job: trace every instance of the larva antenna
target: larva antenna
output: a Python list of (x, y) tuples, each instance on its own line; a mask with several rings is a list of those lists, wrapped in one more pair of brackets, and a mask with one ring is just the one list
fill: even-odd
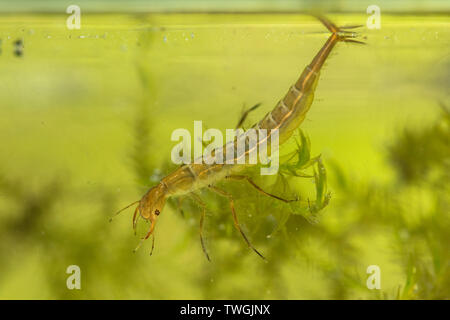
[(132, 206), (138, 203), (140, 203), (140, 200), (136, 201), (128, 205), (117, 212), (108, 220), (111, 222), (112, 222), (113, 218), (114, 218), (122, 212)]

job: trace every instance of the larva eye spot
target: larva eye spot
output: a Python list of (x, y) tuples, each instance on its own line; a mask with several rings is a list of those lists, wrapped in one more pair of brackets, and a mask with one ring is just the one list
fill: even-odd
[(160, 212), (157, 208), (155, 211), (155, 215), (158, 216), (159, 216)]

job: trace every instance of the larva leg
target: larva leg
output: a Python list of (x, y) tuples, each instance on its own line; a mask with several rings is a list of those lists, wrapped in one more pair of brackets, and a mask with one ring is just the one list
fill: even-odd
[(145, 240), (147, 240), (152, 234), (152, 246), (151, 250), (150, 255), (152, 255), (154, 247), (155, 238), (153, 233), (155, 225), (155, 222), (151, 222), (151, 224), (148, 232), (145, 237), (141, 238), (141, 240), (137, 246), (133, 251), (134, 252), (136, 252), (142, 245)]
[(230, 202), (230, 206), (232, 213), (234, 224), (236, 228), (240, 233), (249, 247), (257, 254), (263, 259), (266, 260), (264, 256), (252, 245), (245, 234), (241, 228), (239, 223), (238, 220), (235, 209), (234, 202), (233, 198), (231, 194), (225, 191), (214, 186), (210, 185), (211, 186), (208, 186), (211, 190), (224, 197), (228, 198), (229, 202)]
[(152, 236), (152, 245), (150, 253), (150, 257), (152, 254), (154, 249), (155, 243), (155, 237), (153, 233)]
[(205, 246), (203, 238), (203, 226), (204, 220), (206, 213), (206, 205), (198, 195), (194, 193), (191, 193), (193, 199), (202, 207), (202, 211), (200, 219), (200, 239), (202, 247), (202, 249), (208, 261), (211, 261), (208, 253)]
[(243, 113), (235, 128), (236, 129), (241, 128), (249, 113), (257, 109), (261, 104), (262, 103), (259, 103), (257, 104), (243, 112)]
[(184, 212), (182, 208), (182, 204), (184, 199), (184, 197), (179, 197), (177, 200), (177, 209), (180, 213), (183, 218), (184, 218)]
[(136, 232), (137, 222), (140, 216), (141, 215), (137, 215), (139, 210), (138, 211), (139, 207), (140, 206), (137, 206), (134, 212), (132, 220), (132, 224), (134, 232), (134, 233), (136, 236)]
[(298, 199), (290, 199), (292, 200), (282, 198), (278, 196), (272, 194), (265, 191), (254, 182), (253, 181), (250, 177), (242, 175), (229, 175), (231, 176), (226, 176), (226, 179), (233, 180), (245, 180), (258, 191), (263, 194), (265, 195), (284, 202), (287, 203), (291, 202), (298, 201)]

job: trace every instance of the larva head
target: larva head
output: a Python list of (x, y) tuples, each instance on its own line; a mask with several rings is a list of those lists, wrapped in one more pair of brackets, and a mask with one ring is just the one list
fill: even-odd
[(161, 183), (156, 186), (150, 189), (143, 197), (140, 202), (138, 209), (141, 216), (143, 218), (151, 221), (153, 225), (156, 223), (156, 219), (162, 211), (164, 207), (166, 200), (167, 194), (167, 190), (164, 184)]

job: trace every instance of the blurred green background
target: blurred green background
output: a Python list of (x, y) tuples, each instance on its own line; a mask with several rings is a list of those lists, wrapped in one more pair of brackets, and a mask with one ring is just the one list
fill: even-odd
[[(314, 104), (301, 128), (311, 140), (312, 155), (321, 155), (328, 174), (329, 205), (315, 217), (294, 213), (239, 183), (222, 184), (236, 196), (238, 212), (242, 225), (256, 247), (268, 257), (266, 263), (248, 249), (234, 227), (226, 202), (204, 191), (208, 206), (205, 230), (211, 264), (204, 258), (198, 237), (199, 208), (187, 200), (179, 211), (174, 201), (167, 206), (158, 221), (154, 255), (149, 257), (150, 243), (146, 243), (135, 255), (132, 251), (140, 239), (131, 230), (131, 212), (124, 213), (110, 224), (107, 219), (117, 210), (142, 196), (159, 178), (170, 171), (171, 132), (179, 127), (193, 131), (193, 120), (202, 120), (207, 128), (233, 128), (245, 106), (263, 103), (250, 119), (257, 120), (272, 109), (330, 35), (317, 20), (298, 11), (313, 8), (309, 2), (246, 1), (248, 7), (223, 1), (203, 2), (151, 2), (128, 7), (116, 0), (111, 8), (100, 2), (81, 2), (81, 30), (67, 30), (66, 1), (14, 2), (0, 3), (0, 102), (0, 235), (0, 299), (398, 299), (446, 299), (450, 298), (449, 245), (449, 171), (450, 161), (449, 122), (449, 28), (448, 1), (381, 1), (381, 30), (359, 29), (368, 45), (338, 44), (322, 72)], [(356, 1), (319, 2), (331, 20), (339, 25), (367, 23), (366, 4), (355, 5)], [(77, 264), (81, 269), (81, 290), (66, 289), (66, 267)], [(381, 290), (369, 290), (366, 285), (368, 265), (379, 265), (381, 272)], [(309, 197), (313, 180), (297, 178), (288, 181), (297, 194)], [(290, 196), (270, 178), (258, 181), (274, 193)], [(292, 139), (281, 148), (290, 151), (295, 144)], [(142, 223), (139, 234), (146, 232)]]

